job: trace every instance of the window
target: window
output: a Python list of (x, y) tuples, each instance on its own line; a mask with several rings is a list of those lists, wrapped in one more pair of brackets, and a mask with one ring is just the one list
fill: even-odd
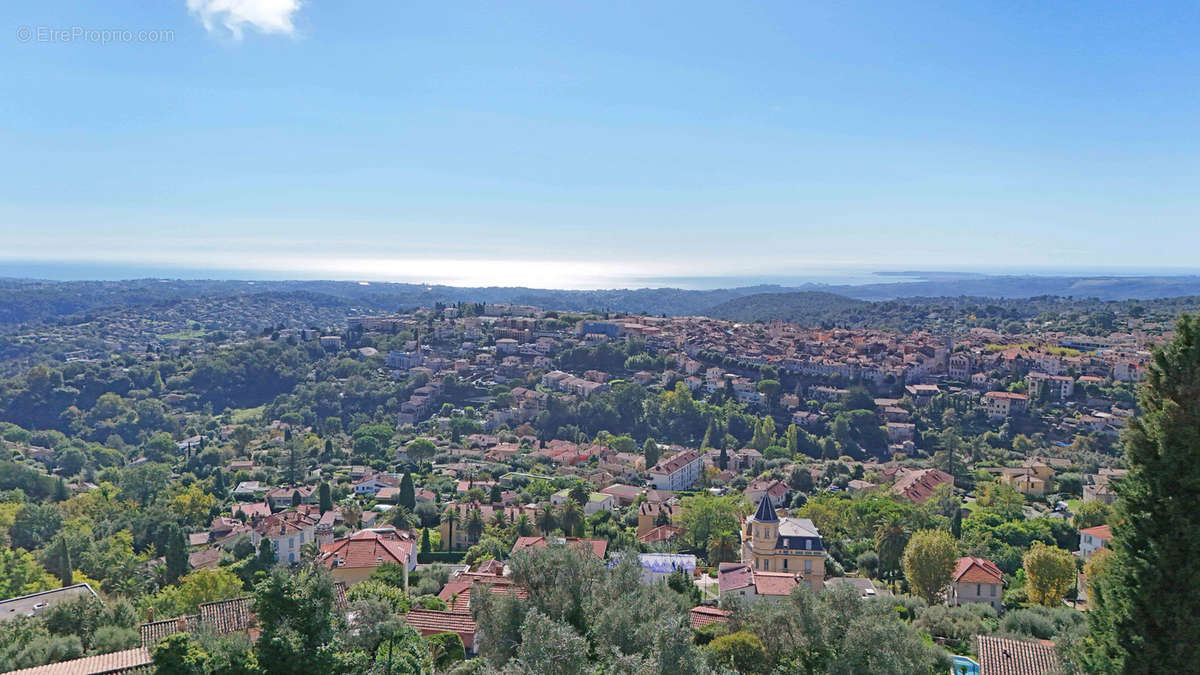
[(804, 574), (810, 574), (812, 570), (812, 560), (804, 560)]
[(990, 584), (990, 595), (994, 597), (997, 593), (997, 584)]
[(784, 558), (782, 562), (782, 568), (784, 571), (788, 570), (788, 559)]
[(977, 583), (976, 588), (976, 596), (980, 596), (982, 595), (981, 588), (981, 584)]
[(805, 542), (805, 547), (808, 551), (812, 549), (812, 540), (810, 539), (806, 539)]

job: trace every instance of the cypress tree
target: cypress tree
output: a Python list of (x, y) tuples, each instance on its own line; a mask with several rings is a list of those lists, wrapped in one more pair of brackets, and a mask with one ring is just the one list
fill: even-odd
[(331, 489), (328, 482), (322, 482), (319, 487), (319, 506), (321, 514), (324, 514), (332, 509)]
[(411, 473), (406, 472), (401, 481), (399, 493), (399, 505), (411, 510), (415, 510), (415, 488)]
[(653, 438), (649, 438), (644, 442), (643, 449), (644, 457), (647, 470), (657, 464), (660, 456), (660, 452), (656, 443)]
[(189, 564), (186, 539), (182, 530), (177, 525), (171, 524), (166, 535), (164, 552), (167, 582), (172, 584), (187, 572)]
[(1084, 671), (1095, 672), (1151, 673), (1156, 672), (1191, 672), (1200, 661), (1200, 621), (1196, 621), (1196, 609), (1200, 604), (1200, 534), (1195, 525), (1195, 514), (1200, 511), (1200, 319), (1184, 315), (1179, 322), (1173, 342), (1156, 350), (1138, 399), (1142, 415), (1130, 421), (1123, 441), (1130, 474), (1115, 486), (1118, 496), (1110, 559), (1105, 560), (1104, 571), (1089, 582), (1093, 606), (1082, 656)]

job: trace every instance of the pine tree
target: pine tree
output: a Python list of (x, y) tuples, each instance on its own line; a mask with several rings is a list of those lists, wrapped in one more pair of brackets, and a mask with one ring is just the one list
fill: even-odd
[(1104, 564), (1105, 572), (1089, 582), (1093, 610), (1089, 617), (1089, 636), (1084, 642), (1083, 668), (1088, 672), (1191, 672), (1200, 661), (1200, 623), (1195, 619), (1200, 600), (1200, 534), (1195, 525), (1195, 514), (1200, 511), (1200, 318), (1182, 316), (1173, 342), (1156, 351), (1139, 398), (1142, 415), (1130, 421), (1124, 442), (1130, 473), (1116, 485), (1118, 496), (1110, 559)]
[(431, 545), (430, 541), (429, 528), (423, 528), (422, 538), (420, 552), (426, 554), (431, 552)]
[(718, 459), (718, 464), (719, 468), (723, 471), (728, 468), (729, 458), (727, 449), (722, 445)]
[(413, 511), (416, 505), (415, 496), (415, 488), (411, 473), (406, 472), (402, 478), (399, 491), (399, 505)]

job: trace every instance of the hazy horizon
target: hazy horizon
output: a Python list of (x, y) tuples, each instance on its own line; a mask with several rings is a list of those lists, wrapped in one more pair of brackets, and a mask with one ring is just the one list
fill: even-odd
[(918, 269), (846, 267), (797, 270), (792, 274), (673, 276), (614, 275), (591, 277), (571, 269), (548, 269), (533, 262), (504, 262), (499, 265), (533, 270), (543, 276), (524, 277), (534, 283), (519, 283), (520, 275), (493, 276), (494, 265), (471, 267), (468, 260), (449, 265), (437, 260), (429, 268), (454, 269), (465, 265), (469, 268), (457, 276), (437, 275), (422, 277), (405, 274), (403, 262), (397, 262), (394, 274), (383, 273), (334, 276), (323, 276), (320, 271), (219, 268), (198, 268), (92, 262), (0, 260), (0, 278), (58, 281), (122, 281), (144, 279), (161, 279), (191, 281), (328, 281), (354, 283), (402, 283), (462, 287), (525, 287), (544, 290), (629, 290), (645, 288), (674, 288), (686, 290), (715, 290), (755, 286), (802, 287), (835, 287), (903, 283), (932, 280), (1010, 277), (1062, 278), (1067, 277), (1200, 277), (1200, 269), (1158, 268), (1093, 269), (1001, 268), (960, 268)]

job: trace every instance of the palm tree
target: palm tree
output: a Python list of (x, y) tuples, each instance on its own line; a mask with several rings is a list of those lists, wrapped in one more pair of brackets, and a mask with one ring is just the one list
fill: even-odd
[(409, 509), (403, 506), (400, 506), (392, 510), (390, 518), (391, 524), (398, 530), (412, 530), (415, 524), (415, 516)]
[(446, 550), (453, 550), (454, 530), (455, 526), (459, 521), (459, 514), (455, 504), (451, 504), (442, 515), (442, 522), (448, 524), (448, 534), (446, 542)]
[(524, 537), (531, 536), (534, 531), (534, 527), (527, 514), (522, 513), (516, 519), (514, 528), (518, 537)]
[(900, 566), (900, 561), (912, 531), (899, 516), (894, 516), (881, 523), (875, 534), (876, 550), (880, 559), (881, 576), (894, 577)]
[(561, 524), (565, 534), (571, 537), (581, 525), (583, 521), (582, 512), (577, 502), (569, 498), (562, 506), (560, 517)]
[(708, 555), (710, 564), (734, 561), (736, 552), (739, 542), (739, 538), (735, 533), (727, 532), (716, 536), (710, 543), (708, 547)]
[(474, 508), (469, 513), (466, 523), (466, 530), (470, 541), (477, 543), (485, 528), (485, 526), (480, 509)]
[(491, 525), (497, 529), (504, 529), (510, 524), (503, 508), (497, 508), (493, 513), (491, 520)]
[(581, 506), (585, 504), (590, 494), (590, 490), (586, 484), (582, 482), (578, 482), (570, 488), (569, 494), (569, 498)]
[(549, 536), (557, 526), (557, 521), (552, 504), (546, 504), (542, 510), (536, 515), (536, 523), (543, 536)]

